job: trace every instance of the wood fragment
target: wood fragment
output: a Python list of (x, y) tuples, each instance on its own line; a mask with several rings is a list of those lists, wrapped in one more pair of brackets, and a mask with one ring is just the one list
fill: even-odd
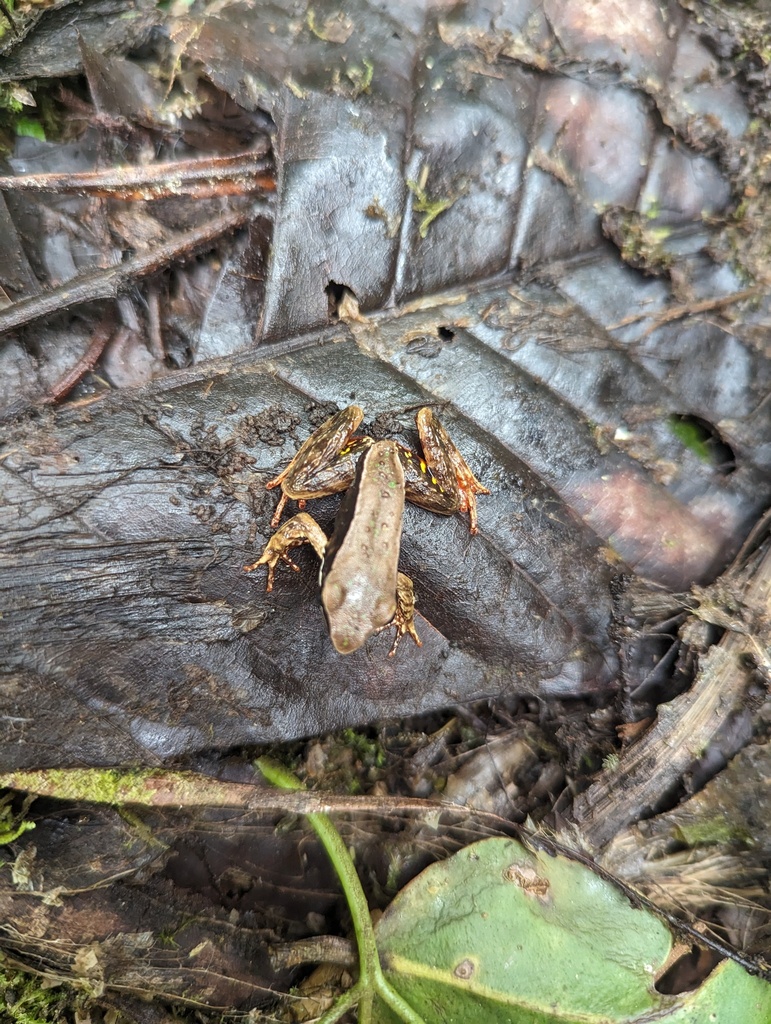
[(672, 306), (658, 312), (649, 312), (637, 314), (627, 317), (616, 323), (608, 326), (606, 330), (611, 331), (648, 319), (654, 321), (643, 333), (642, 338), (647, 337), (657, 329), (665, 324), (684, 317), (714, 310), (748, 299), (760, 294), (760, 286), (753, 286), (746, 289), (723, 296)]
[[(574, 814), (589, 847), (599, 850), (625, 827), (651, 816), (670, 793), (674, 794), (685, 776), (702, 757), (732, 716), (740, 712), (759, 652), (768, 649), (771, 618), (771, 542), (767, 542), (765, 552), (746, 579), (733, 566), (713, 587), (703, 589), (719, 594), (721, 583), (733, 578), (734, 588), (743, 584), (740, 606), (747, 611), (741, 621), (735, 616), (719, 643), (699, 659), (699, 670), (690, 690), (668, 703), (659, 706), (656, 723), (620, 757), (620, 761), (614, 768), (606, 770), (575, 803)], [(712, 621), (708, 607), (702, 618)]]
[(134, 201), (146, 201), (177, 196), (203, 198), (275, 191), (275, 178), (270, 163), (255, 152), (243, 152), (229, 156), (162, 163), (77, 173), (47, 173), (13, 176), (0, 176), (0, 190), (42, 192), (98, 197)]
[(70, 392), (86, 373), (92, 370), (96, 365), (112, 335), (114, 317), (108, 314), (100, 321), (95, 330), (89, 347), (77, 361), (74, 366), (61, 377), (48, 391), (41, 400), (45, 404), (51, 404), (60, 401)]

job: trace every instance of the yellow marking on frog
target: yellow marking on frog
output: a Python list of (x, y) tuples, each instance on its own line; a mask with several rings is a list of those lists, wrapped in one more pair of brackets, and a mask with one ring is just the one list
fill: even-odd
[(427, 465), (425, 461), (421, 459), (420, 464), (420, 466), (421, 472), (426, 473), (427, 471)]

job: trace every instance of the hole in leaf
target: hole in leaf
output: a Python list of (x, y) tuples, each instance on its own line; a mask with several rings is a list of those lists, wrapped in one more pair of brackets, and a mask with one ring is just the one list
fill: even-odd
[(358, 309), (358, 301), (355, 294), (352, 289), (345, 284), (330, 280), (325, 289), (328, 301), (328, 313), (330, 320), (337, 321), (344, 315), (342, 307), (351, 302), (355, 303)]
[(446, 341), (450, 341), (454, 339), (455, 335), (455, 331), (447, 326), (439, 326), (437, 332), (438, 336), (442, 339)]
[(656, 990), (662, 994), (675, 995), (680, 993), (697, 989), (707, 978), (721, 958), (715, 952), (694, 946), (684, 951), (682, 955), (673, 960), (655, 983)]
[(668, 424), (671, 431), (680, 441), (702, 461), (707, 462), (724, 475), (728, 475), (736, 469), (736, 460), (733, 450), (723, 439), (718, 431), (713, 425), (697, 416), (676, 414), (669, 417)]

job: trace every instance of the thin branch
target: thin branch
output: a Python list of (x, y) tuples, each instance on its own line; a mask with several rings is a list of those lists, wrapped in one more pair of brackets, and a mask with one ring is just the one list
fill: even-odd
[(0, 177), (0, 190), (41, 192), (144, 201), (179, 196), (201, 198), (248, 194), (254, 192), (271, 192), (275, 190), (275, 179), (270, 162), (251, 151), (234, 155), (118, 168), (78, 173), (50, 173)]
[(754, 297), (760, 292), (760, 286), (756, 285), (724, 296), (673, 306), (658, 312), (648, 312), (633, 315), (607, 327), (606, 330), (611, 331), (645, 320), (653, 320), (652, 324), (646, 329), (642, 337), (646, 337), (665, 324), (684, 317), (714, 310)]
[(13, 15), (13, 13), (9, 3), (5, 0), (0, 0), (0, 11), (4, 17), (8, 22), (13, 34), (17, 36), (19, 35), (19, 31)]
[(762, 956), (747, 955), (723, 942), (704, 934), (695, 926), (676, 917), (611, 872), (596, 864), (590, 856), (543, 833), (537, 833), (489, 811), (444, 801), (397, 797), (340, 796), (303, 790), (279, 790), (247, 783), (228, 782), (194, 773), (157, 769), (126, 770), (112, 769), (39, 769), (0, 774), (0, 787), (66, 800), (88, 801), (115, 806), (127, 805), (181, 807), (231, 807), (253, 812), (288, 813), (299, 815), (342, 813), (404, 814), (413, 812), (436, 824), (443, 814), (478, 821), (505, 834), (515, 835), (527, 846), (544, 849), (552, 855), (561, 855), (584, 865), (602, 878), (614, 884), (633, 902), (650, 910), (691, 941), (732, 959), (753, 974), (771, 979), (771, 964)]
[(46, 393), (40, 401), (47, 404), (58, 402), (66, 396), (85, 374), (94, 368), (112, 335), (114, 316), (104, 316), (95, 329), (91, 343), (86, 351), (77, 361), (74, 366), (63, 375)]

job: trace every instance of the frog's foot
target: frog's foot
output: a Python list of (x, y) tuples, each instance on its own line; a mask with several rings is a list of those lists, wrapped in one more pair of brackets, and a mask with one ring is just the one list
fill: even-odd
[(283, 561), (295, 571), (300, 571), (300, 567), (290, 559), (287, 554), (269, 550), (271, 541), (261, 556), (256, 562), (243, 566), (243, 572), (250, 572), (254, 570), (260, 565), (265, 564), (268, 566), (268, 577), (266, 591), (271, 592), (273, 587), (275, 572), (279, 561)]
[(412, 579), (400, 572), (397, 576), (397, 587), (396, 596), (397, 608), (393, 619), (384, 629), (394, 625), (396, 633), (389, 657), (393, 657), (403, 636), (408, 632), (417, 646), (423, 646), (417, 632), (414, 621), (415, 600)]
[(261, 565), (267, 565), (268, 569), (267, 592), (272, 592), (276, 568), (281, 560), (295, 571), (300, 571), (299, 567), (288, 557), (287, 551), (306, 543), (310, 543), (320, 558), (323, 558), (327, 540), (326, 536), (313, 518), (306, 513), (300, 513), (289, 520), (271, 537), (257, 562), (242, 567), (244, 572), (251, 572)]
[[(276, 529), (279, 525), (285, 507), (290, 496), (283, 490), (282, 495), (272, 518), (270, 522), (271, 528)], [(299, 499), (297, 503), (300, 509), (305, 509), (307, 503), (305, 499)], [(270, 487), (273, 483), (271, 480), (265, 487)]]
[(485, 488), (474, 476), (464, 459), (456, 449), (456, 453), (461, 465), (456, 462), (455, 458), (451, 455), (457, 478), (460, 499), (459, 504), (459, 512), (469, 512), (469, 519), (470, 533), (475, 535), (478, 531), (477, 517), (476, 494), (490, 494), (489, 489)]

